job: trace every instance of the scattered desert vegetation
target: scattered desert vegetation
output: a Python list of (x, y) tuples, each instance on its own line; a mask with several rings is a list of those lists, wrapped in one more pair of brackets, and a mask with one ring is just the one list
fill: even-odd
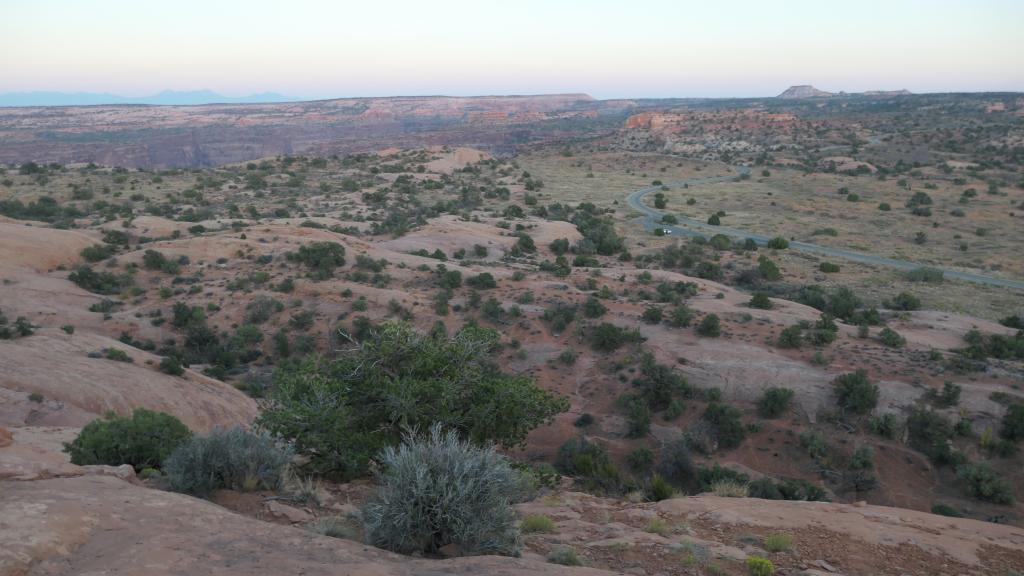
[[(978, 112), (978, 101), (926, 97), (927, 111), (883, 98), (875, 109), (769, 103), (763, 109), (691, 107), (664, 111), (678, 130), (667, 134), (635, 117), (586, 124), (585, 137), (543, 142), (511, 155), (445, 147), (330, 154), (290, 154), (204, 168), (102, 166), (91, 163), (19, 163), (5, 167), (0, 195), (0, 298), (0, 363), (10, 375), (2, 386), (40, 421), (74, 429), (64, 448), (74, 466), (131, 466), (140, 482), (324, 534), (419, 557), (528, 553), (560, 565), (659, 571), (670, 556), (674, 573), (795, 574), (816, 540), (788, 525), (710, 550), (684, 538), (709, 537), (706, 525), (670, 513), (682, 494), (783, 507), (785, 501), (862, 502), (1021, 526), (1024, 353), (1019, 291), (946, 277), (949, 269), (1020, 281), (1021, 161), (1018, 120)], [(918, 263), (901, 271), (800, 250), (807, 243)], [(630, 192), (648, 187), (644, 202), (666, 214), (651, 233), (625, 201)], [(576, 525), (629, 527), (625, 535), (580, 539)], [(665, 232), (693, 221), (705, 226), (692, 235)], [(687, 134), (698, 126), (717, 135), (698, 144)], [(998, 554), (985, 561), (987, 574), (1010, 563)], [(91, 386), (80, 393), (59, 374), (71, 374)], [(848, 574), (871, 567), (844, 554)], [(658, 556), (639, 552), (640, 542), (661, 546)]]

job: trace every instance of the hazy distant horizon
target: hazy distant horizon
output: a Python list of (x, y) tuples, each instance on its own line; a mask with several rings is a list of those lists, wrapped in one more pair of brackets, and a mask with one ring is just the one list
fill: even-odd
[(299, 0), (287, 4), (264, 0), (179, 1), (174, 3), (145, 3), (111, 0), (85, 3), (69, 0), (35, 0), (0, 7), (0, 53), (18, 56), (0, 59), (0, 93), (43, 91), (107, 93), (135, 97), (171, 90), (207, 89), (228, 96), (270, 92), (303, 99), (405, 95), (454, 95), (586, 93), (596, 98), (770, 97), (795, 84), (811, 84), (825, 91), (908, 90), (915, 92), (1024, 92), (1024, 68), (1018, 61), (1024, 50), (1024, 3), (1011, 0), (868, 1), (840, 6), (797, 0), (782, 7), (752, 0), (724, 0), (714, 5), (666, 0), (639, 0), (628, 5), (604, 0), (550, 3), (531, 0), (509, 5), (453, 0), (434, 4), (399, 0), (386, 3), (356, 4)]
[[(287, 95), (274, 92), (262, 92), (253, 94), (229, 95), (215, 93), (211, 98), (200, 95), (213, 92), (205, 89), (193, 90), (168, 90), (153, 94), (138, 96), (127, 96), (118, 94), (82, 92), (39, 91), (0, 93), (0, 107), (48, 107), (114, 105), (166, 105), (170, 106), (216, 104), (251, 104), (300, 102), (370, 98), (395, 98), (440, 97), (467, 98), (549, 96), (567, 94), (578, 94), (590, 96), (596, 100), (695, 99), (758, 99), (775, 97), (779, 94), (732, 96), (638, 96), (611, 98), (598, 98), (584, 92), (556, 92), (533, 94), (382, 94), (360, 96), (342, 95), (315, 97)], [(917, 92), (910, 90), (915, 94), (966, 93), (995, 93), (1024, 94), (1024, 91), (963, 91)], [(857, 94), (846, 90), (824, 90), (829, 92)]]

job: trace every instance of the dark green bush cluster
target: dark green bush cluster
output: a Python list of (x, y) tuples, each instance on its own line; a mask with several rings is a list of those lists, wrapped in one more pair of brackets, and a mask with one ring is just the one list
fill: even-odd
[(861, 310), (862, 301), (850, 289), (844, 286), (828, 289), (815, 285), (801, 287), (790, 295), (792, 299), (809, 306), (813, 307), (834, 318), (838, 318), (850, 323), (859, 324), (863, 323), (873, 325), (880, 323), (880, 317), (875, 309)]
[(777, 418), (783, 415), (787, 410), (794, 395), (794, 390), (780, 387), (772, 387), (765, 390), (758, 402), (758, 414), (764, 418)]
[(11, 324), (7, 317), (0, 311), (0, 340), (7, 340), (16, 338), (29, 336), (33, 334), (35, 328), (27, 318), (20, 316)]
[(492, 289), (497, 287), (497, 284), (493, 276), (488, 271), (480, 274), (466, 278), (465, 282), (467, 285), (477, 289)]
[(542, 315), (542, 319), (549, 327), (552, 333), (557, 335), (561, 333), (575, 320), (576, 314), (576, 306), (557, 301), (553, 306), (546, 309)]
[(639, 342), (642, 338), (636, 329), (629, 329), (621, 327), (608, 323), (603, 323), (590, 330), (588, 337), (590, 344), (596, 351), (605, 352), (611, 352), (628, 343)]
[(344, 266), (346, 252), (343, 245), (333, 242), (313, 242), (302, 246), (295, 252), (291, 252), (286, 255), (286, 259), (305, 265), (310, 271), (311, 277), (316, 280), (322, 280), (332, 277), (336, 268)]
[(80, 254), (86, 261), (94, 263), (110, 257), (116, 253), (116, 246), (108, 244), (99, 244), (83, 248)]
[(1002, 478), (987, 463), (964, 463), (957, 467), (957, 476), (964, 484), (966, 490), (973, 498), (998, 504), (1007, 505), (1014, 503), (1013, 487), (1009, 482)]
[(126, 275), (116, 275), (110, 272), (103, 271), (99, 272), (94, 271), (91, 267), (83, 266), (78, 268), (69, 275), (68, 279), (85, 290), (100, 294), (116, 294), (120, 292), (131, 285), (131, 278)]
[(884, 327), (878, 334), (879, 341), (887, 347), (898, 348), (905, 346), (906, 342), (905, 338), (894, 330), (888, 327)]
[(974, 360), (984, 360), (988, 358), (1005, 359), (1024, 359), (1024, 330), (1020, 330), (1014, 335), (1010, 336), (999, 334), (983, 334), (977, 330), (971, 330), (963, 337), (967, 347), (959, 351), (962, 356)]
[(806, 501), (828, 501), (827, 495), (824, 489), (805, 480), (799, 479), (785, 479), (777, 482), (767, 477), (749, 482), (748, 489), (748, 497), (775, 500)]
[(737, 408), (711, 401), (706, 408), (703, 419), (711, 428), (711, 433), (717, 441), (718, 448), (728, 450), (739, 446), (746, 437), (746, 429), (741, 420), (741, 413)]
[(711, 313), (703, 317), (696, 327), (696, 333), (702, 336), (709, 337), (717, 337), (721, 335), (721, 325), (719, 317), (715, 314)]
[(416, 427), (424, 429), (438, 422), (477, 443), (496, 442), (508, 448), (522, 443), (528, 433), (568, 407), (567, 401), (537, 387), (529, 377), (508, 375), (500, 371), (491, 358), (500, 340), (497, 331), (469, 325), (451, 337), (437, 333), (424, 334), (403, 323), (389, 323), (368, 330), (357, 347), (328, 360), (314, 356), (302, 362), (284, 364), (277, 369), (271, 401), (258, 420), (267, 430), (294, 443), (296, 451), (309, 457), (311, 468), (326, 474), (350, 478), (365, 472), (371, 457), (384, 447), (398, 444), (403, 428)]
[(886, 306), (894, 310), (898, 310), (911, 311), (921, 309), (921, 300), (915, 295), (905, 291), (900, 293), (890, 301), (886, 303)]
[(843, 410), (853, 414), (866, 414), (873, 410), (877, 404), (880, 392), (879, 387), (868, 379), (866, 370), (858, 369), (857, 371), (839, 376), (833, 382), (838, 404)]
[(1024, 404), (1018, 403), (1009, 405), (1006, 412), (1001, 420), (1000, 435), (1004, 439), (1015, 442), (1024, 439)]
[(611, 461), (605, 449), (602, 445), (590, 442), (581, 435), (565, 442), (559, 449), (556, 458), (555, 466), (562, 473), (576, 478), (586, 490), (610, 493), (620, 493), (625, 487), (623, 478), (621, 474)]
[(939, 465), (956, 464), (962, 460), (962, 455), (954, 451), (950, 441), (955, 432), (953, 425), (945, 418), (936, 412), (919, 408), (912, 412), (906, 423), (909, 443), (912, 447), (928, 456), (930, 460)]
[(910, 282), (934, 283), (942, 283), (944, 279), (944, 272), (939, 269), (927, 267), (921, 267), (908, 271), (905, 276)]
[(766, 293), (755, 293), (752, 297), (748, 304), (752, 308), (768, 310), (773, 308), (773, 304)]
[(148, 249), (144, 252), (143, 259), (143, 267), (148, 270), (159, 271), (171, 275), (177, 275), (180, 271), (180, 266), (177, 261), (169, 259), (160, 252), (155, 250)]
[(65, 445), (64, 450), (70, 455), (71, 463), (79, 465), (93, 465), (102, 464), (116, 466), (129, 463), (138, 471), (148, 468), (159, 468), (169, 455), (180, 446), (189, 441), (192, 435), (188, 428), (176, 418), (168, 414), (139, 408), (134, 411), (131, 417), (122, 417), (111, 413), (104, 419), (94, 420), (85, 426), (75, 440)]

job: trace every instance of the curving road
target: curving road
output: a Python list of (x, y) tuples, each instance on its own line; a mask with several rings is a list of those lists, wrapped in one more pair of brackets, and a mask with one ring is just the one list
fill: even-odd
[[(878, 256), (849, 250), (796, 241), (790, 241), (788, 248), (827, 257), (838, 258), (865, 264), (885, 266), (902, 270), (911, 270), (925, 266), (943, 271), (945, 278), (1007, 288), (1024, 291), (1024, 281), (996, 277)], [(674, 213), (682, 226), (662, 224), (660, 219), (666, 214), (644, 204), (643, 199), (646, 195), (661, 190), (663, 186), (649, 186), (632, 192), (627, 198), (627, 205), (644, 215), (639, 218), (646, 230), (660, 228), (670, 230), (673, 235), (708, 237), (719, 234), (742, 239), (751, 238), (759, 245), (765, 245), (770, 237), (724, 226), (715, 226)], [(734, 180), (738, 175), (697, 178), (664, 183), (668, 188), (676, 188), (729, 181)], [(735, 167), (739, 176), (751, 172), (749, 167)]]

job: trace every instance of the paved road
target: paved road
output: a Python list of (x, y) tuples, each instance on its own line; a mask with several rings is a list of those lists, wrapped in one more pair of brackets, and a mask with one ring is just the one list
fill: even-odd
[[(1024, 281), (996, 277), (923, 264), (797, 241), (790, 241), (789, 248), (804, 252), (832, 258), (839, 258), (865, 264), (885, 266), (902, 270), (911, 270), (926, 267), (942, 270), (945, 278), (1009, 288), (1024, 291)], [(680, 226), (661, 224), (661, 218), (665, 214), (644, 204), (643, 199), (646, 195), (661, 190), (662, 186), (650, 186), (632, 192), (626, 199), (630, 207), (644, 215), (639, 219), (646, 229), (664, 228), (674, 235), (708, 237), (719, 234), (741, 239), (751, 238), (759, 245), (765, 245), (770, 237), (724, 226), (715, 226), (677, 214)], [(735, 180), (737, 175), (697, 178), (664, 183), (670, 188), (689, 187)], [(736, 167), (737, 174), (741, 175), (751, 172), (749, 167)]]

